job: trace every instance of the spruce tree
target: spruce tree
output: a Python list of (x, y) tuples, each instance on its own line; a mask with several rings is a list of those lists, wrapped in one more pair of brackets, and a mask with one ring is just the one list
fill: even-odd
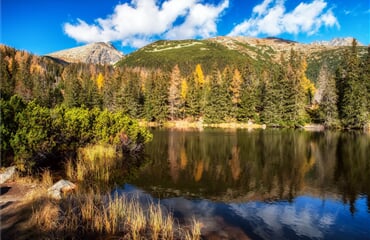
[(284, 110), (283, 106), (284, 102), (284, 88), (283, 90), (284, 72), (282, 66), (278, 66), (271, 69), (271, 70), (264, 79), (262, 87), (262, 104), (261, 121), (266, 124), (272, 126), (280, 126), (284, 125), (283, 122), (283, 118)]
[(364, 83), (366, 87), (366, 95), (365, 99), (367, 103), (367, 110), (366, 108), (367, 120), (368, 124), (370, 124), (370, 46), (368, 46), (367, 49), (367, 55), (364, 62), (363, 67), (364, 71), (362, 73), (362, 78)]
[[(238, 113), (238, 120), (243, 121), (249, 121), (251, 120), (258, 123), (259, 119), (257, 111), (257, 105), (259, 101), (257, 94), (258, 88), (256, 81), (252, 78), (254, 78), (253, 73), (250, 73), (248, 77), (242, 81), (241, 89), (240, 104), (240, 105)], [(266, 75), (264, 72), (261, 77), (265, 79)]]
[(204, 121), (212, 123), (217, 123), (225, 121), (229, 117), (230, 105), (231, 100), (230, 99), (228, 84), (222, 79), (222, 75), (216, 67), (214, 67), (211, 75), (209, 81), (209, 90), (207, 96), (206, 103), (204, 110)]
[(168, 79), (162, 72), (159, 71), (152, 73), (148, 80), (148, 84), (147, 84), (145, 97), (144, 110), (145, 116), (147, 120), (161, 122), (166, 120), (168, 115)]
[(201, 93), (200, 88), (198, 84), (196, 84), (195, 79), (193, 75), (191, 75), (188, 79), (187, 83), (188, 88), (186, 100), (186, 104), (185, 108), (186, 116), (191, 118), (196, 119), (200, 117), (201, 107), (200, 101), (201, 97)]
[(317, 101), (319, 101), (319, 110), (320, 118), (324, 125), (330, 128), (334, 127), (338, 127), (338, 116), (337, 103), (338, 99), (335, 79), (333, 75), (329, 71), (328, 67), (326, 63), (324, 63), (320, 70), (318, 80), (320, 91), (320, 96), (317, 97)]
[(357, 51), (357, 43), (355, 39), (354, 39), (352, 44), (351, 51), (346, 51), (344, 58), (344, 68), (338, 70), (337, 78), (339, 90), (339, 105), (338, 107), (340, 116), (342, 123), (345, 128), (362, 128), (366, 122), (367, 118), (367, 91), (365, 81), (361, 76), (360, 62)]

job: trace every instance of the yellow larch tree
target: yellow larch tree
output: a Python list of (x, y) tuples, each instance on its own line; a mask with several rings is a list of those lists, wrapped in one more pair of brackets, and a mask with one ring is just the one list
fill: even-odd
[(303, 57), (301, 64), (301, 68), (300, 70), (302, 78), (301, 81), (302, 87), (305, 93), (308, 98), (309, 103), (311, 104), (314, 95), (316, 91), (315, 85), (308, 79), (305, 73), (307, 69), (307, 63), (305, 59)]
[(200, 64), (198, 64), (196, 65), (195, 74), (195, 80), (197, 84), (202, 85), (205, 83), (205, 79), (204, 74), (202, 68)]
[(96, 81), (97, 86), (99, 90), (100, 91), (101, 91), (104, 85), (104, 77), (102, 73), (99, 73)]
[(182, 100), (186, 100), (188, 89), (188, 85), (186, 79), (183, 79), (181, 83), (181, 98)]

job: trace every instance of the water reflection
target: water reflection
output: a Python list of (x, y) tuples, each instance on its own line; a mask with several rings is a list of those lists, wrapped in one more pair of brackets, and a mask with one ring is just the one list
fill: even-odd
[(125, 194), (134, 192), (144, 199), (155, 202), (160, 201), (161, 205), (174, 213), (177, 218), (185, 223), (195, 216), (202, 224), (202, 232), (206, 239), (367, 239), (370, 235), (370, 206), (369, 202), (370, 186), (370, 136), (357, 132), (309, 132), (290, 130), (233, 131), (213, 130), (195, 131), (153, 130), (154, 140), (146, 146), (146, 164), (141, 166), (127, 184), (115, 191)]
[(194, 216), (202, 224), (202, 234), (205, 239), (367, 239), (370, 233), (369, 225), (370, 215), (366, 210), (366, 199), (363, 197), (358, 198), (354, 204), (359, 210), (355, 217), (343, 208), (349, 208), (348, 204), (344, 204), (338, 200), (317, 198), (306, 196), (302, 196), (295, 198), (293, 202), (283, 201), (277, 201), (272, 203), (268, 203), (259, 201), (252, 201), (237, 203), (231, 203), (217, 202), (204, 199), (190, 200), (183, 197), (164, 198), (160, 199), (154, 197), (150, 194), (131, 185), (126, 184), (120, 189), (116, 189), (115, 192), (139, 198), (144, 203), (150, 202), (161, 203), (162, 208), (172, 212), (177, 219), (184, 224), (188, 224)]
[(345, 203), (349, 203), (351, 213), (357, 213), (355, 202), (359, 195), (369, 196), (370, 188), (370, 136), (355, 132), (309, 132), (289, 130), (241, 131), (206, 130), (201, 132), (193, 131), (163, 130), (154, 130), (154, 139), (146, 148), (146, 154), (148, 163), (131, 182), (137, 186), (146, 190), (158, 197), (183, 196), (230, 202), (261, 200), (265, 201), (286, 200), (292, 202), (297, 196), (306, 195), (324, 198), (340, 199)]

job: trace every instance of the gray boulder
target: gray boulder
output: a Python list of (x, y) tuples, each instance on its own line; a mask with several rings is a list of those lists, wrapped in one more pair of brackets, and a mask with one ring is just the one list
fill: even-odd
[(67, 180), (61, 179), (63, 180), (60, 180), (51, 187), (48, 190), (48, 192), (49, 196), (55, 199), (61, 199), (63, 194), (67, 193), (76, 189), (76, 185), (73, 183)]
[(6, 182), (8, 180), (12, 178), (16, 171), (16, 167), (14, 166), (10, 167), (8, 167), (4, 172), (0, 174), (0, 184), (2, 184)]

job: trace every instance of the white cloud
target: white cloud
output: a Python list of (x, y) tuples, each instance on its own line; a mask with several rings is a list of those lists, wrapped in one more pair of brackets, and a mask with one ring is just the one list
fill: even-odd
[(326, 10), (328, 4), (323, 0), (314, 0), (310, 3), (304, 3), (302, 2), (291, 11), (287, 13), (285, 6), (285, 0), (265, 0), (261, 3), (253, 8), (252, 17), (235, 26), (229, 34), (230, 36), (245, 35), (256, 36), (260, 34), (272, 35), (275, 36), (284, 33), (294, 34), (305, 33), (309, 35), (317, 33), (320, 28), (324, 26), (327, 27), (333, 27), (335, 26), (339, 28), (339, 24), (337, 19), (331, 10), (331, 9)]
[(196, 4), (191, 8), (187, 17), (183, 24), (177, 26), (170, 30), (166, 33), (166, 37), (170, 39), (175, 39), (192, 38), (198, 36), (205, 38), (217, 33), (217, 29), (216, 22), (218, 18), (225, 8), (226, 9), (229, 5), (229, 1), (225, 0), (223, 3), (218, 6), (207, 5), (199, 4), (201, 3)]
[[(229, 0), (224, 0), (218, 5), (205, 4), (200, 0), (166, 0), (160, 6), (156, 0), (131, 0), (131, 3), (118, 4), (115, 8), (113, 13), (105, 18), (97, 18), (94, 23), (89, 24), (79, 18), (76, 23), (64, 23), (64, 30), (66, 34), (77, 41), (86, 43), (100, 41), (121, 41), (123, 46), (140, 47), (148, 43), (152, 40), (156, 38), (180, 39), (202, 37), (208, 37), (217, 33), (217, 27), (216, 23), (219, 17), (222, 13), (229, 5)], [(179, 25), (176, 21), (182, 17), (185, 20)]]

